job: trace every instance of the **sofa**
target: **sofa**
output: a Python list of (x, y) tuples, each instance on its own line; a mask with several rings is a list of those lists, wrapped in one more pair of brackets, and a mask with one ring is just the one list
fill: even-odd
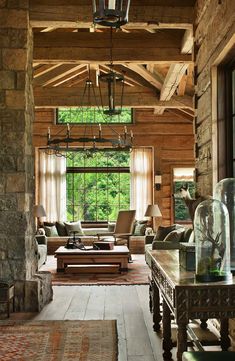
[[(75, 222), (44, 222), (43, 228), (38, 231), (47, 237), (47, 255), (53, 255), (56, 250), (61, 246), (65, 245), (69, 237), (75, 233), (76, 237), (80, 237), (85, 246), (92, 246), (94, 242), (98, 240), (98, 234), (104, 234), (109, 232), (113, 232), (115, 227), (115, 223), (111, 222), (81, 222), (79, 221)], [(129, 246), (131, 254), (144, 254), (145, 250), (145, 233), (147, 226), (147, 221), (135, 221), (133, 229), (133, 233), (129, 240)]]
[(47, 257), (47, 237), (44, 235), (36, 235), (35, 237), (36, 249), (36, 253), (38, 260), (38, 268), (39, 270), (41, 266), (46, 263)]
[[(182, 225), (176, 224), (168, 226), (159, 226), (155, 236), (151, 239), (145, 245), (145, 256), (146, 262), (151, 268), (150, 258), (147, 250), (163, 250), (180, 249), (181, 243), (194, 243), (194, 233), (192, 227), (186, 227)], [(146, 237), (147, 240), (150, 237)]]

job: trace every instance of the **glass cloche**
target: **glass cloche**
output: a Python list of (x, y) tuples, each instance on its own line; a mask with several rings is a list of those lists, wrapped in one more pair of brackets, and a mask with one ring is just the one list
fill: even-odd
[(232, 275), (230, 269), (230, 248), (229, 225), (229, 217), (227, 208), (223, 203), (217, 200), (212, 199), (203, 201), (199, 204), (196, 210), (194, 220), (195, 244), (196, 268), (196, 280), (200, 282), (213, 282), (231, 279)]
[(232, 272), (235, 273), (235, 178), (225, 178), (216, 184), (213, 197), (214, 198), (218, 200), (223, 202), (226, 206), (228, 210), (229, 215), (230, 231), (230, 250), (231, 264), (230, 262)]

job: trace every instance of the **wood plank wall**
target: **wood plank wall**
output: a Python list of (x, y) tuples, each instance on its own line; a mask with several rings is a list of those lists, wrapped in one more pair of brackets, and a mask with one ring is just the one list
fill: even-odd
[(199, 193), (206, 195), (213, 193), (213, 185), (217, 182), (216, 161), (218, 151), (216, 146), (217, 142), (216, 131), (216, 115), (217, 101), (215, 92), (213, 92), (213, 87), (217, 87), (216, 78), (212, 76), (212, 71), (218, 58), (225, 50), (229, 41), (234, 38), (235, 20), (235, 0), (224, 0), (220, 1), (216, 0), (198, 0), (196, 7), (195, 32), (195, 47), (196, 73), (195, 77), (196, 91), (195, 103), (197, 110), (197, 115), (195, 123), (196, 143), (196, 154), (197, 184)]
[[(190, 166), (194, 165), (194, 145), (193, 122), (185, 115), (174, 114), (165, 111), (163, 115), (155, 115), (153, 109), (136, 109), (134, 112), (134, 124), (128, 127), (133, 130), (135, 146), (144, 146), (153, 147), (154, 151), (154, 173), (162, 174), (162, 186), (160, 191), (154, 190), (154, 199), (159, 205), (163, 215), (162, 224), (169, 225), (172, 221), (172, 188), (171, 184), (172, 180), (171, 174), (173, 166)], [(55, 125), (55, 111), (52, 109), (37, 109), (35, 115), (35, 119), (33, 131), (34, 133), (33, 141), (35, 147), (41, 147), (46, 145), (47, 128), (50, 127), (52, 136), (56, 135), (61, 127), (65, 130), (64, 126)], [(73, 134), (83, 134), (84, 126), (73, 126)], [(123, 126), (115, 126), (115, 130), (122, 131)], [(110, 132), (103, 129), (104, 134), (108, 136)]]

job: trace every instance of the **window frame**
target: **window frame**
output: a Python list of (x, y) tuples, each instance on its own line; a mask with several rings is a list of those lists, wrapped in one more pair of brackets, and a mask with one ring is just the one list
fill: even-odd
[[(99, 124), (103, 125), (107, 124), (114, 125), (133, 125), (134, 121), (134, 112), (133, 108), (130, 108), (131, 112), (131, 121), (129, 122), (108, 122), (107, 119), (111, 118), (107, 116), (106, 116), (103, 121), (95, 122), (68, 122), (68, 124), (73, 125), (83, 126), (83, 125), (87, 126), (88, 125), (93, 125), (95, 126)], [(60, 122), (58, 121), (59, 115), (58, 117), (59, 112), (59, 108), (56, 108), (55, 111), (55, 121), (56, 125), (66, 125), (67, 123)], [(122, 108), (125, 109), (125, 108), (126, 107)], [(80, 109), (78, 108), (77, 108), (78, 110)], [(77, 107), (72, 107), (75, 108)], [(117, 116), (116, 117), (117, 119)]]
[(218, 168), (217, 181), (226, 178), (233, 177), (235, 176), (233, 168), (234, 164), (233, 151), (234, 153), (235, 128), (233, 125), (233, 110), (232, 87), (232, 74), (235, 69), (235, 45), (232, 49), (222, 62), (218, 65), (217, 70), (217, 136), (218, 148), (217, 156)]
[[(172, 193), (171, 202), (171, 223), (174, 224), (176, 223), (175, 216), (175, 206), (174, 187), (174, 169), (177, 168), (193, 168), (194, 170), (194, 182), (196, 185), (196, 171), (195, 164), (191, 163), (183, 163), (175, 164), (171, 166), (171, 195)], [(181, 221), (177, 221), (177, 224), (185, 225), (189, 225), (192, 224), (191, 218), (190, 220)], [(187, 207), (185, 203), (185, 208)]]
[[(89, 167), (83, 166), (67, 166), (66, 169), (66, 177), (67, 179), (67, 174), (89, 174), (91, 173), (106, 174), (110, 173), (115, 174), (113, 173), (120, 174), (130, 174), (130, 166), (128, 167), (123, 166), (119, 167), (114, 167), (112, 166), (108, 167), (106, 166), (102, 167), (102, 166), (98, 167), (96, 166), (92, 167), (88, 166)], [(98, 213), (96, 211), (96, 219), (82, 219), (82, 221), (89, 222), (102, 222), (115, 221), (115, 219), (109, 219), (109, 217), (106, 218), (108, 219), (98, 219), (97, 217)], [(73, 209), (72, 220), (73, 221), (77, 220), (76, 217), (75, 207), (77, 206), (75, 201), (74, 200), (75, 198), (73, 193), (73, 200), (72, 205)], [(97, 186), (96, 188), (96, 202), (95, 206), (97, 210), (97, 208), (99, 204), (99, 201), (97, 195)], [(68, 199), (66, 195), (66, 214), (67, 212), (68, 203), (67, 201)], [(124, 208), (121, 208), (120, 198), (119, 196), (119, 200), (118, 209), (122, 209)], [(119, 179), (119, 186), (118, 188), (120, 192), (121, 187), (120, 176)], [(66, 187), (66, 193), (68, 190), (67, 185)], [(85, 187), (84, 190), (85, 192)], [(85, 200), (85, 195), (84, 198)]]

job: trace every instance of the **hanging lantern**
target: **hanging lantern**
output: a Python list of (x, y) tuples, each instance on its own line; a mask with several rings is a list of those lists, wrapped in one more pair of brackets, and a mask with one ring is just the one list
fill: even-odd
[[(102, 93), (103, 87), (102, 89), (100, 85), (100, 92), (103, 111), (104, 114), (109, 116), (121, 114), (122, 110), (123, 97), (124, 89), (124, 76), (120, 74), (118, 74), (111, 70), (109, 73), (100, 75), (99, 78), (99, 86), (101, 81), (102, 82), (106, 83), (107, 88), (107, 94), (108, 100), (107, 98), (105, 102), (104, 96)], [(120, 89), (117, 92), (117, 84), (119, 84), (118, 88)], [(104, 103), (109, 105), (105, 107)]]
[(128, 22), (128, 15), (130, 4), (130, 0), (94, 0), (92, 1), (93, 9), (93, 22), (100, 25), (105, 26), (109, 26), (118, 28)]

